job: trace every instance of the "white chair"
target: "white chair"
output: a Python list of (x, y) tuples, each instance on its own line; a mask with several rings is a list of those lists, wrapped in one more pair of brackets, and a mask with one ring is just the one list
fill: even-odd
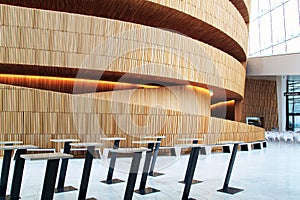
[(298, 133), (294, 133), (293, 137), (294, 141), (300, 143), (300, 134), (297, 132)]

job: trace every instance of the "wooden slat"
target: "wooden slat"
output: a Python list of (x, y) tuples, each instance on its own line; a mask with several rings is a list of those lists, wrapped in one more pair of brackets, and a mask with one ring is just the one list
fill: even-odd
[(247, 78), (246, 83), (245, 99), (242, 102), (242, 107), (243, 109), (242, 114), (242, 118), (243, 122), (246, 122), (246, 117), (264, 117), (264, 127), (267, 131), (278, 127), (278, 109), (277, 100), (276, 81), (268, 80), (259, 80)]
[[(126, 79), (126, 73), (146, 76), (167, 79), (169, 78), (187, 82), (191, 82), (227, 90), (236, 94), (239, 98), (243, 97), (244, 87), (245, 69), (243, 65), (231, 56), (213, 47), (181, 35), (164, 30), (135, 24), (107, 19), (81, 16), (70, 14), (14, 7), (1, 5), (3, 18), (0, 17), (3, 30), (0, 42), (0, 63), (5, 64), (40, 66), (41, 74), (45, 75), (44, 66), (74, 70), (74, 68), (91, 70), (108, 71), (125, 74), (121, 79)], [(32, 23), (25, 24), (22, 19), (30, 14)], [(34, 87), (36, 83), (25, 80), (23, 86)], [(57, 25), (57, 21), (66, 21), (68, 25)], [(100, 79), (102, 74), (97, 72), (94, 77)], [(2, 83), (12, 84), (10, 80), (4, 79)], [(85, 29), (74, 30), (75, 27), (89, 27)], [(85, 71), (79, 71), (78, 76), (85, 75)], [(70, 85), (64, 83), (64, 87), (69, 90)], [(22, 80), (15, 81), (22, 85)]]
[[(4, 85), (0, 84), (0, 90), (2, 110), (0, 112), (1, 119), (0, 130), (0, 137), (1, 141), (14, 140), (19, 140), (24, 142), (24, 144), (32, 144), (44, 148), (55, 148), (58, 152), (61, 146), (49, 140), (57, 138), (63, 139), (72, 138), (80, 139), (83, 142), (99, 142), (101, 137), (123, 137), (127, 139), (121, 143), (123, 147), (139, 146), (131, 144), (133, 140), (139, 140), (141, 136), (149, 135), (153, 136), (158, 135), (164, 135), (167, 137), (162, 140), (162, 145), (167, 146), (174, 145), (182, 135), (189, 137), (204, 138), (203, 143), (213, 144), (223, 140), (232, 140), (236, 139), (244, 141), (252, 141), (264, 138), (264, 129), (232, 121), (220, 119), (198, 114), (192, 114), (168, 109), (156, 108), (143, 105), (131, 104), (82, 96), (78, 95), (73, 95), (20, 87)], [(103, 145), (111, 148), (111, 143), (109, 142)], [(22, 100), (28, 104), (21, 104)], [(10, 106), (12, 105), (22, 105), (20, 106)]]
[[(1, 0), (0, 2), (8, 4), (36, 8), (82, 14), (91, 16), (102, 17), (121, 20), (155, 27), (163, 28), (181, 33), (188, 36), (216, 47), (235, 57), (240, 61), (246, 61), (248, 28), (242, 16), (233, 4), (228, 0), (193, 1), (193, 0), (178, 1), (160, 0), (146, 0), (142, 1), (126, 0), (103, 0), (100, 2), (96, 1), (74, 0), (45, 0), (41, 1), (31, 0)], [(58, 23), (52, 22), (51, 27), (55, 25), (57, 29), (64, 29), (72, 27), (75, 33), (79, 29), (84, 29), (89, 32), (88, 26), (90, 21), (82, 26), (72, 26), (73, 22), (62, 17), (58, 20), (63, 23)], [(45, 21), (34, 21), (33, 24), (40, 23), (44, 26), (51, 23), (46, 23), (49, 17), (52, 13), (47, 13), (47, 20)], [(29, 20), (31, 19), (25, 14), (19, 21), (23, 23), (24, 19)], [(105, 29), (112, 32), (116, 29)], [(38, 16), (35, 20), (44, 16)], [(29, 25), (31, 22), (24, 22)]]

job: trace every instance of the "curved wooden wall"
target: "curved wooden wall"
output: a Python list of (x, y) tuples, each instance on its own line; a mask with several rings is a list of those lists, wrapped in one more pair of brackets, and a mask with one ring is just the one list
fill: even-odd
[(184, 13), (188, 14), (217, 28), (229, 36), (239, 44), (245, 52), (247, 52), (248, 44), (248, 30), (244, 20), (236, 8), (229, 1), (221, 0), (200, 1), (190, 0), (180, 1), (158, 0), (148, 0), (150, 1), (164, 6), (169, 7)]
[(249, 23), (249, 19), (251, 4), (251, 0), (230, 0), (231, 2), (237, 9), (239, 11), (245, 22), (247, 24)]
[[(55, 145), (49, 141), (53, 138), (78, 138), (82, 141), (97, 141), (104, 136), (118, 136), (128, 138), (122, 146), (133, 146), (131, 141), (143, 135), (167, 135), (162, 145), (175, 145), (178, 137), (204, 137), (204, 143), (210, 144), (226, 140), (234, 140), (253, 141), (265, 138), (263, 129), (237, 122), (211, 117), (210, 104), (223, 100), (240, 100), (244, 97), (245, 79), (245, 64), (247, 51), (249, 11), (249, 0), (220, 0), (200, 1), (186, 0), (182, 1), (156, 0), (99, 0), (0, 0), (0, 68), (5, 68), (2, 73), (40, 76), (37, 81), (31, 81), (29, 76), (13, 79), (4, 75), (0, 77), (0, 140), (20, 140), (43, 147), (51, 147)], [(110, 81), (134, 80), (128, 84), (123, 86), (122, 91), (115, 91), (114, 84), (96, 83), (103, 76)], [(88, 72), (95, 75), (89, 91), (82, 91), (81, 87), (85, 82), (82, 77)], [(46, 88), (38, 85), (50, 83), (51, 76), (54, 80), (57, 72), (60, 78), (52, 82), (53, 86)], [(209, 89), (214, 89), (214, 100), (210, 96)], [(58, 84), (64, 85), (56, 88), (59, 92), (50, 91)], [(94, 86), (100, 88), (101, 93), (96, 93), (98, 89), (93, 90)], [(77, 88), (79, 94), (70, 92)], [(82, 79), (76, 81), (77, 76)]]
[(171, 86), (149, 89), (142, 89), (105, 92), (86, 94), (80, 96), (84, 96), (92, 98), (97, 98), (111, 101), (116, 102), (120, 102), (145, 106), (157, 106), (162, 109), (172, 110), (174, 111), (183, 112), (187, 114), (198, 115), (210, 116), (210, 94), (208, 90), (199, 87), (195, 87), (188, 85), (184, 85), (182, 86)]
[(241, 98), (243, 97), (244, 87), (245, 69), (242, 64), (232, 57), (225, 53), (208, 45), (181, 35), (167, 31), (135, 24), (106, 19), (96, 18), (63, 13), (59, 13), (7, 6), (2, 6), (2, 16), (1, 21), (3, 33), (0, 43), (0, 63), (19, 64), (45, 66), (103, 70), (117, 72), (125, 72), (169, 78), (204, 84), (210, 86), (214, 86), (234, 92)]
[(173, 31), (175, 31), (214, 46), (231, 55), (240, 61), (246, 61), (248, 34), (248, 30), (244, 20), (234, 5), (228, 0), (221, 0), (199, 1), (187, 0), (183, 1), (177, 0), (172, 1), (164, 0), (145, 0), (141, 1), (129, 0), (105, 0), (97, 1), (75, 0), (45, 0), (41, 1), (31, 0), (1, 0), (0, 2), (9, 4), (35, 8), (53, 10), (108, 18), (131, 22), (138, 24), (167, 29)]
[[(167, 136), (162, 145), (172, 145), (176, 144), (177, 138), (188, 137), (204, 137), (204, 143), (212, 144), (220, 141), (236, 139), (234, 140), (252, 141), (264, 138), (264, 129), (259, 128), (242, 123), (200, 115), (192, 115), (187, 113), (153, 107), (131, 104), (75, 95), (65, 94), (54, 92), (0, 84), (0, 140), (22, 140), (24, 143), (37, 145), (41, 147), (52, 147), (57, 144), (50, 143), (50, 139), (57, 138), (78, 138), (82, 141), (98, 141), (102, 137), (119, 136), (128, 138), (122, 145), (127, 146), (132, 146), (132, 140), (135, 140), (142, 135), (165, 135)], [(112, 144), (106, 144), (110, 147)]]

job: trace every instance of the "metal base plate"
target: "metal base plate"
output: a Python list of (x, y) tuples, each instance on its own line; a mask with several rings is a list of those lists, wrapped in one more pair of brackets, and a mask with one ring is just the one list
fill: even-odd
[[(192, 184), (202, 183), (204, 181), (196, 180), (192, 180), (192, 181), (191, 185)], [(179, 183), (181, 183), (185, 184), (185, 182), (183, 181), (179, 181)]]
[(149, 187), (147, 188), (146, 188), (143, 190), (135, 190), (134, 192), (139, 194), (144, 195), (157, 192), (160, 192), (160, 190)]
[(232, 194), (232, 195), (242, 191), (244, 190), (242, 189), (237, 188), (229, 187), (225, 190), (223, 188), (216, 191), (230, 194)]
[(99, 181), (101, 182), (109, 185), (112, 184), (124, 182), (123, 180), (117, 179), (113, 179), (110, 181), (106, 181), (108, 180)]
[(55, 188), (54, 192), (57, 193), (67, 192), (71, 191), (78, 190), (78, 189), (72, 186), (67, 186), (63, 188)]
[(151, 174), (149, 172), (149, 176), (155, 177), (163, 175), (166, 175), (164, 173), (154, 172)]

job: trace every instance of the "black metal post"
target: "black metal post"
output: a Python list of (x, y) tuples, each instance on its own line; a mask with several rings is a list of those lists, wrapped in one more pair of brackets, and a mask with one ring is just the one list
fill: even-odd
[(5, 199), (7, 187), (7, 184), (9, 175), (9, 171), (11, 162), (11, 158), (12, 150), (5, 150), (4, 153), (3, 161), (2, 166), (1, 176), (0, 185), (0, 199), (4, 198)]
[(138, 171), (141, 158), (142, 154), (142, 152), (136, 152), (138, 153), (134, 153), (134, 156), (132, 160), (130, 171), (128, 178), (127, 184), (124, 197), (124, 200), (131, 200), (133, 195), (135, 185)]
[(24, 166), (25, 162), (26, 161), (19, 156), (25, 153), (26, 155), (27, 149), (19, 149), (17, 152), (19, 153), (16, 155), (16, 159), (15, 163), (13, 176), (11, 190), (10, 195), (10, 199), (13, 200), (18, 200), (20, 196), (20, 192), (23, 175)]
[(243, 191), (243, 189), (234, 188), (232, 187), (228, 187), (229, 185), (229, 183), (233, 167), (237, 152), (239, 143), (235, 143), (233, 147), (233, 148), (230, 161), (229, 164), (226, 176), (223, 186), (223, 188), (216, 191), (232, 194), (234, 194), (238, 192)]
[(145, 188), (149, 171), (150, 164), (151, 158), (153, 151), (154, 143), (148, 143), (148, 149), (150, 149), (151, 150), (146, 152), (146, 156), (144, 165), (142, 175), (140, 184), (139, 189), (135, 191), (135, 192), (143, 195), (155, 192), (157, 192), (161, 191), (153, 188)]
[[(117, 155), (117, 153), (116, 152), (112, 152), (109, 168), (107, 176), (107, 179), (103, 181), (100, 181), (107, 184), (111, 184), (116, 183), (125, 182), (119, 179), (111, 179), (113, 178), (113, 174), (115, 166)], [(115, 140), (114, 142), (113, 149), (118, 149), (119, 147), (120, 140)]]
[[(187, 170), (185, 176), (184, 181), (179, 181), (179, 183), (186, 183), (188, 174), (190, 174), (190, 171), (189, 171), (191, 168), (192, 163), (195, 151), (193, 151), (193, 147), (190, 153), (189, 162), (188, 160)], [(204, 181), (195, 180), (192, 180), (192, 184), (200, 183)], [(198, 140), (193, 140), (193, 144), (197, 144), (198, 142)]]
[(43, 187), (42, 191), (41, 200), (52, 200), (54, 195), (55, 182), (56, 180), (59, 163), (59, 159), (56, 159), (52, 160), (48, 160), (44, 179)]
[[(64, 158), (66, 159), (62, 159), (60, 170), (58, 182), (57, 187), (55, 190), (55, 193), (65, 192), (69, 191), (78, 190), (72, 186), (64, 187), (66, 174), (67, 170), (67, 169), (69, 158)], [(64, 145), (64, 149), (63, 153), (68, 154), (70, 153), (71, 146), (70, 145), (71, 142), (65, 142)]]
[(188, 176), (187, 178), (188, 174), (190, 174), (189, 170), (191, 169), (191, 165), (193, 160), (194, 154), (193, 148), (190, 153), (189, 162), (188, 160), (187, 170), (185, 176), (184, 181), (180, 181), (180, 183), (186, 183)]
[(150, 169), (149, 176), (152, 176), (156, 177), (154, 176), (165, 175), (162, 173), (155, 173), (154, 170), (155, 165), (156, 161), (159, 151), (160, 143), (159, 141), (161, 141), (161, 138), (157, 138), (158, 143), (156, 143), (154, 151), (154, 153), (151, 164)]
[(78, 200), (85, 200), (88, 187), (88, 184), (91, 170), (93, 158), (93, 154), (95, 149), (95, 146), (91, 146), (87, 147), (87, 152), (86, 154), (84, 166), (82, 176), (79, 193)]
[(191, 163), (188, 167), (186, 171), (186, 178), (184, 190), (182, 197), (182, 200), (187, 200), (190, 198), (188, 198), (190, 191), (190, 190), (192, 183), (195, 170), (197, 162), (200, 149), (200, 147), (193, 147), (191, 151), (190, 156)]
[(148, 149), (151, 149), (151, 151), (146, 152), (146, 156), (144, 165), (143, 169), (142, 176), (140, 184), (139, 191), (142, 193), (144, 193), (145, 188), (148, 175), (149, 168), (152, 154), (154, 145), (154, 143), (149, 143), (148, 145)]

